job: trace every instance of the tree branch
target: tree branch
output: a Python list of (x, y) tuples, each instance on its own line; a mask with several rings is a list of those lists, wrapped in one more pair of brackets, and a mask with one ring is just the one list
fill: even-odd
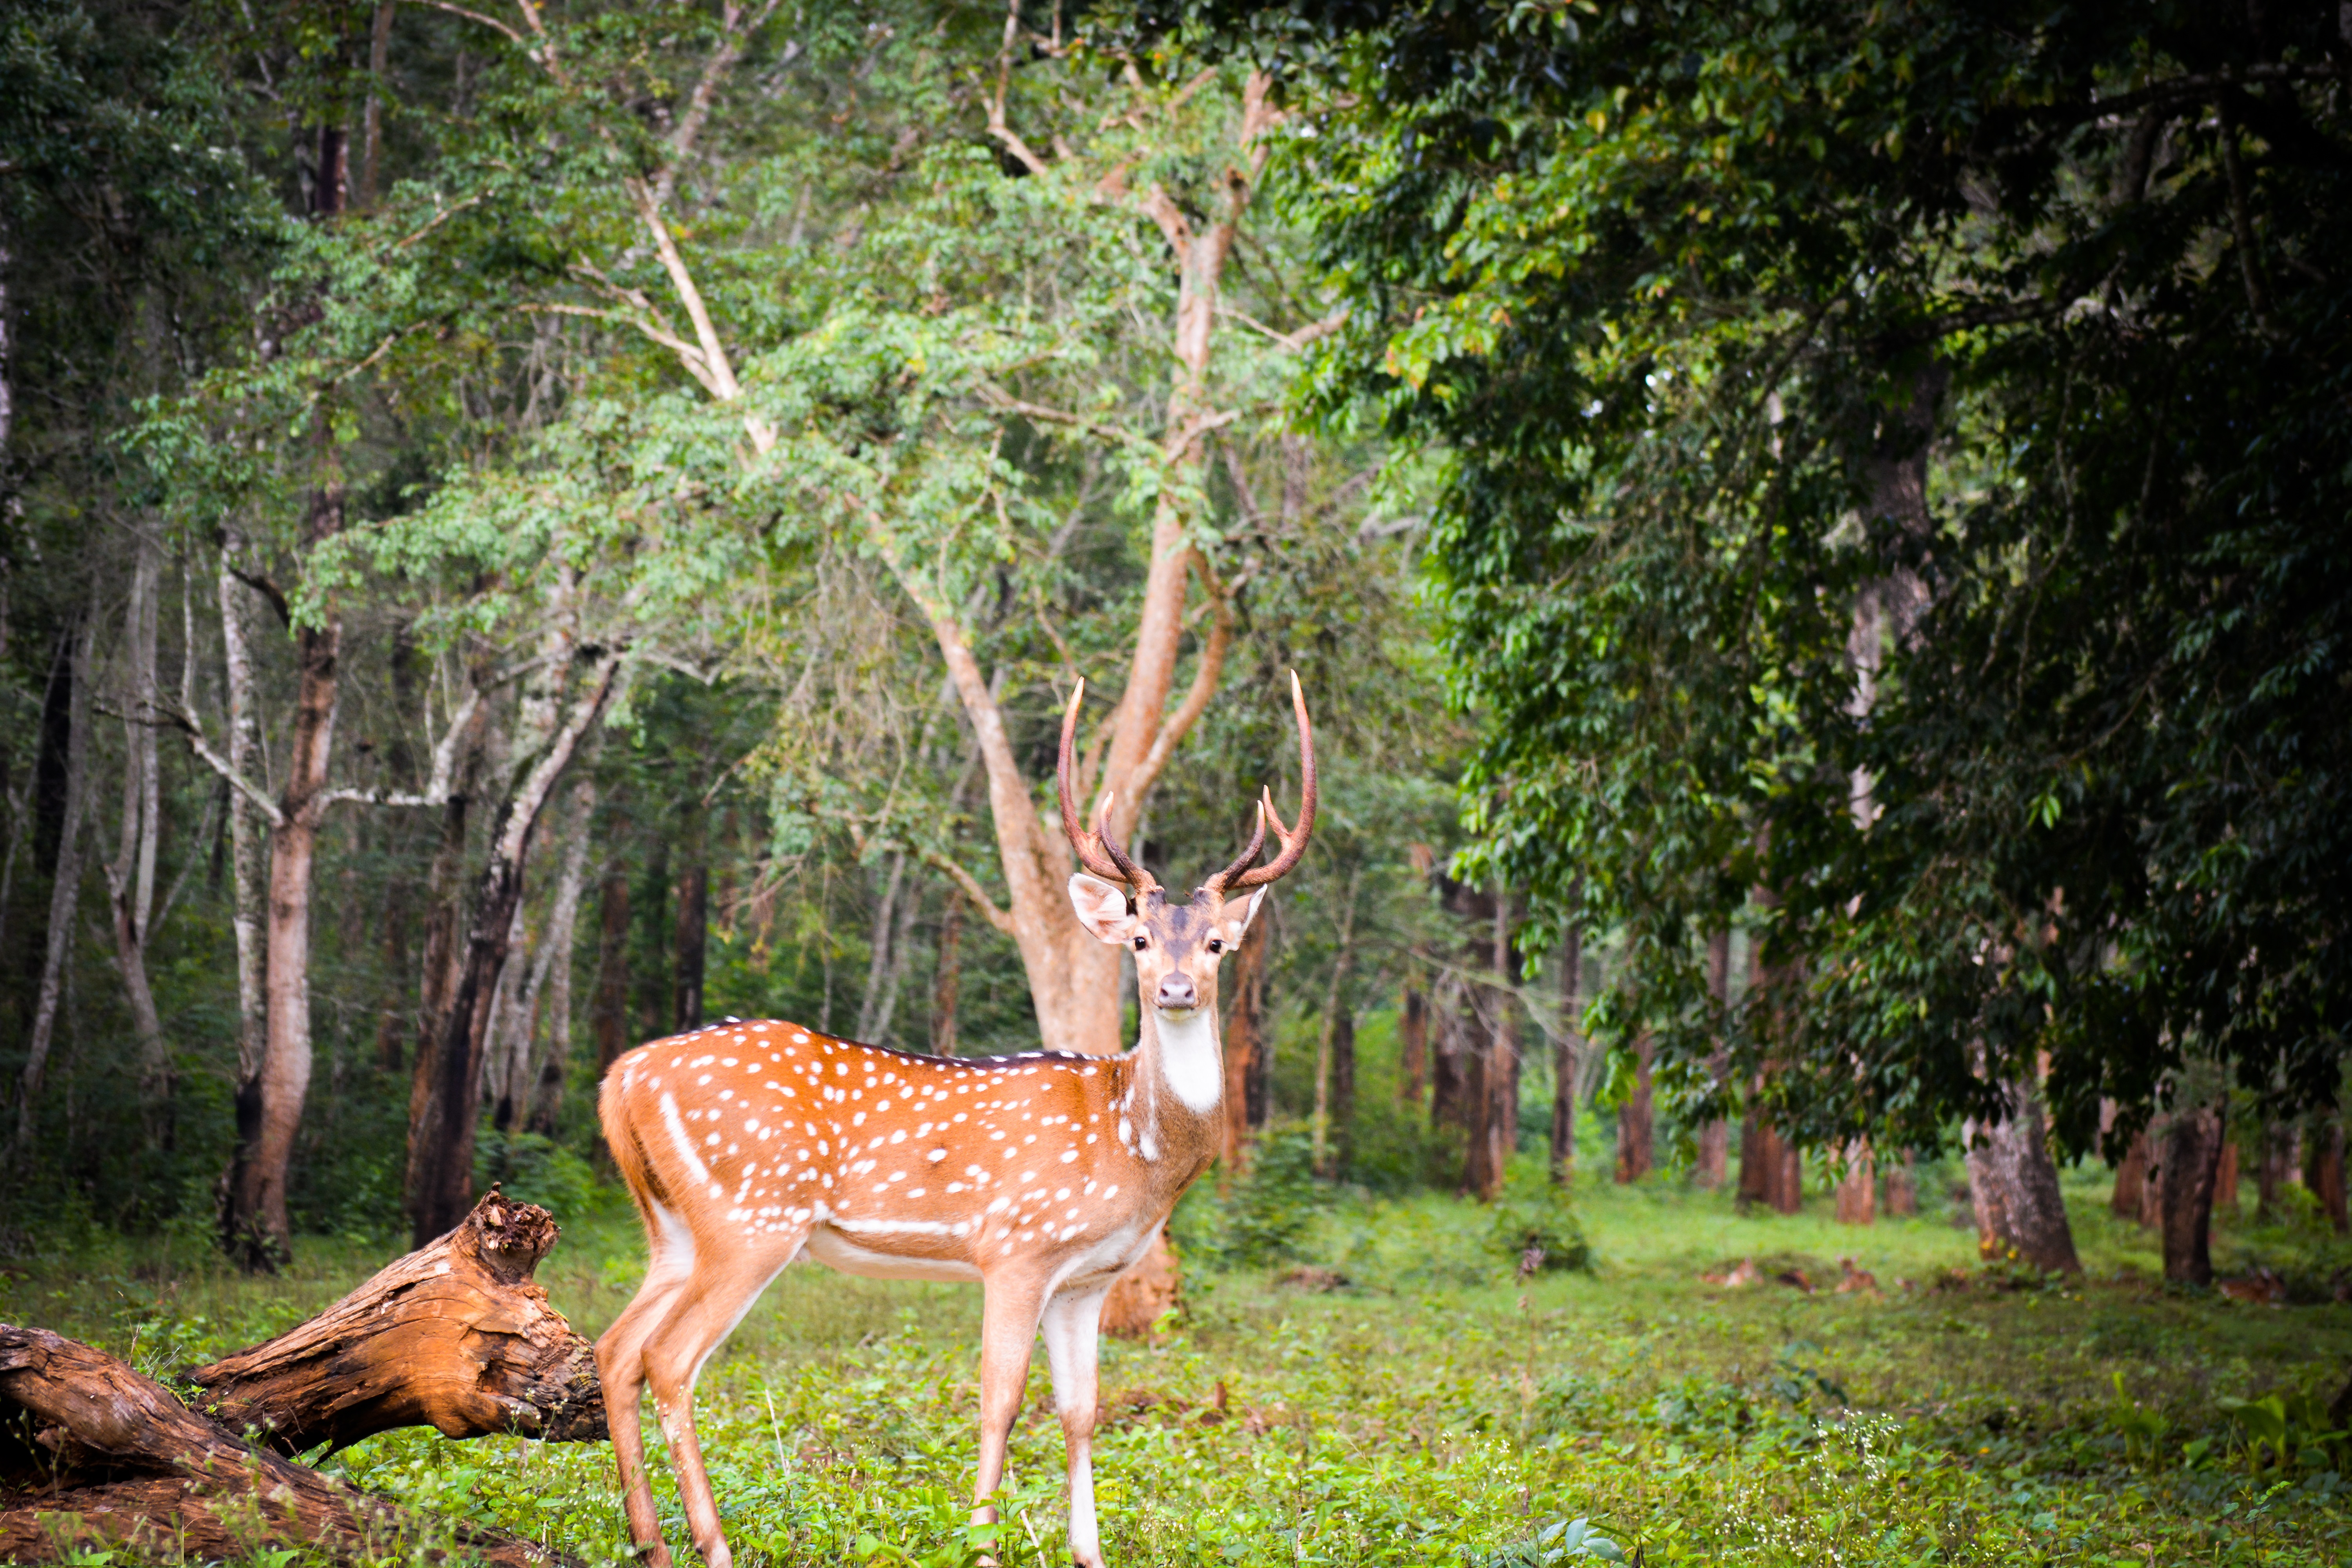
[(994, 92), (987, 102), (988, 128), (990, 135), (1006, 148), (1034, 175), (1043, 175), (1049, 167), (1009, 126), (1004, 112), (1014, 48), (1020, 34), (1021, 0), (1009, 0), (998, 64)]
[(1192, 553), (1192, 567), (1201, 576), (1213, 618), (1211, 631), (1202, 649), (1192, 681), (1182, 702), (1162, 724), (1143, 759), (1129, 774), (1122, 788), (1129, 797), (1140, 803), (1172, 756), (1172, 752), (1197, 721), (1215, 693), (1233, 630), (1234, 617), (1229, 600), (1214, 579), (1204, 557), (1196, 548)]
[(277, 803), (267, 792), (242, 774), (209, 745), (193, 714), (175, 709), (157, 709), (162, 721), (181, 731), (187, 740), (193, 752), (215, 771), (226, 783), (260, 810), (273, 827), (284, 827), (287, 819)]

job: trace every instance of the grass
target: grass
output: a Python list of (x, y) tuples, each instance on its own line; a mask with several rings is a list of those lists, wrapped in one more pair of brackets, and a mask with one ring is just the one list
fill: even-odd
[[(1334, 1199), (1304, 1215), (1292, 1251), (1347, 1282), (1328, 1290), (1279, 1284), (1283, 1266), (1215, 1268), (1195, 1242), (1183, 1322), (1160, 1343), (1108, 1348), (1097, 1468), (1108, 1552), (1119, 1563), (1535, 1563), (1576, 1538), (1546, 1528), (1576, 1518), (1649, 1563), (2337, 1564), (2352, 1560), (2347, 1444), (2294, 1427), (2258, 1462), (2229, 1401), (2333, 1393), (2352, 1357), (2352, 1305), (2260, 1308), (2163, 1288), (2147, 1237), (2105, 1215), (2103, 1174), (2069, 1181), (2086, 1277), (2063, 1284), (1979, 1271), (1969, 1234), (1936, 1216), (1842, 1228), (1825, 1212), (1752, 1217), (1672, 1179), (1579, 1191), (1594, 1271), (1516, 1279), (1484, 1213), (1446, 1197)], [(813, 1268), (787, 1272), (704, 1375), (698, 1406), (707, 1453), (740, 1563), (966, 1563), (976, 1549), (960, 1524), (973, 1445), (975, 1291), (845, 1279)], [(107, 1347), (160, 1375), (296, 1322), (383, 1260), (383, 1247), (307, 1242), (287, 1278), (257, 1283), (228, 1276), (190, 1244), (97, 1238), (50, 1260), (5, 1264), (0, 1321), (38, 1323)], [(518, 1529), (590, 1560), (614, 1560), (625, 1543), (607, 1448), (499, 1438), (456, 1444), (423, 1431), (382, 1435), (328, 1461), (357, 1481), (430, 1509)], [(605, 1210), (572, 1223), (540, 1278), (583, 1332), (597, 1333), (632, 1293), (643, 1257), (632, 1219)], [(1060, 1443), (1040, 1363), (1014, 1442), (1005, 1563), (1060, 1563)], [(2265, 1259), (2311, 1292), (2352, 1255), (2316, 1230), (2231, 1226), (2216, 1242), (2225, 1268)], [(1696, 1279), (1745, 1258), (1832, 1281), (1845, 1254), (1889, 1286), (1880, 1293), (1804, 1293), (1774, 1282), (1726, 1291)], [(660, 1486), (675, 1549), (687, 1540), (665, 1474)], [(1220, 1235), (1203, 1194), (1185, 1234)]]

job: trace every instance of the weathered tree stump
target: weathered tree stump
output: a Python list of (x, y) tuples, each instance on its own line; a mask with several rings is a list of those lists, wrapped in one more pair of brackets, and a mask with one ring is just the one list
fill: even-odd
[(448, 1235), (394, 1262), (324, 1312), (282, 1335), (189, 1373), (206, 1391), (205, 1412), (234, 1430), (249, 1430), (280, 1453), (294, 1454), (326, 1442), (339, 1447), (382, 1430), (422, 1424), (457, 1439), (511, 1431), (550, 1441), (592, 1441), (608, 1436), (593, 1349), (551, 1305), (531, 1274), (560, 1232), (546, 1210), (504, 1199), (494, 1190)]
[(515, 1431), (551, 1441), (603, 1438), (607, 1427), (592, 1352), (530, 1277), (559, 1234), (545, 1210), (509, 1202), (493, 1191), (455, 1231), (392, 1264), (320, 1316), (278, 1337), (193, 1373), (208, 1393), (201, 1413), (118, 1359), (44, 1330), (0, 1326), (0, 1563), (54, 1560), (73, 1542), (105, 1542), (142, 1562), (244, 1557), (265, 1546), (308, 1545), (340, 1560), (457, 1551), (471, 1559), (519, 1567), (564, 1562), (532, 1541), (415, 1512), (360, 1492), (282, 1456), (404, 1426), (428, 1425), (455, 1438)]

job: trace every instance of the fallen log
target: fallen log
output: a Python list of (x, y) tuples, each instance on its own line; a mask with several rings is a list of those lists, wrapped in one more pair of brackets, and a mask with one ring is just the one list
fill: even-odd
[(338, 1561), (446, 1555), (449, 1550), (507, 1568), (541, 1568), (564, 1561), (532, 1541), (400, 1509), (265, 1450), (252, 1449), (229, 1431), (183, 1405), (166, 1388), (110, 1356), (45, 1330), (0, 1326), (0, 1563), (57, 1561), (79, 1546), (103, 1545), (136, 1561), (198, 1561), (243, 1558), (270, 1545), (316, 1547)]
[(340, 1448), (365, 1436), (400, 1426), (429, 1426), (453, 1439), (511, 1432), (551, 1441), (597, 1441), (608, 1434), (593, 1349), (553, 1308), (531, 1275), (560, 1234), (547, 1210), (506, 1200), (494, 1189), (457, 1227), (432, 1244), (397, 1259), (328, 1310), (282, 1335), (190, 1372), (190, 1380), (205, 1390), (205, 1413), (235, 1430), (248, 1430), (282, 1454), (299, 1453), (325, 1443)]
[(447, 1555), (521, 1568), (565, 1561), (529, 1540), (400, 1509), (286, 1458), (325, 1443), (339, 1447), (396, 1426), (429, 1425), (455, 1438), (515, 1431), (552, 1441), (603, 1438), (607, 1428), (591, 1348), (553, 1309), (530, 1276), (559, 1234), (546, 1211), (491, 1194), (448, 1236), (397, 1260), (321, 1314), (283, 1335), (194, 1372), (206, 1394), (199, 1411), (121, 1361), (45, 1330), (0, 1326), (0, 1562), (57, 1560), (86, 1542), (108, 1545), (139, 1561), (243, 1558), (270, 1545), (311, 1547), (338, 1561)]

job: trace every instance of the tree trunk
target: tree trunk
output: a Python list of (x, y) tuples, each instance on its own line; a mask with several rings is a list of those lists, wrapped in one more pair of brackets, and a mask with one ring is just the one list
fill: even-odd
[(2220, 1110), (2203, 1107), (2175, 1111), (2166, 1135), (2163, 1160), (2162, 1235), (2165, 1273), (2167, 1279), (2206, 1286), (2212, 1279), (2210, 1247), (2210, 1220), (2226, 1131)]
[(2240, 1170), (2240, 1154), (2236, 1141), (2232, 1138), (2224, 1142), (2220, 1158), (2212, 1203), (2214, 1213), (2225, 1220), (2234, 1221), (2236, 1215)]
[(1780, 1136), (1766, 1118), (1753, 1111), (1742, 1121), (1738, 1198), (1742, 1206), (1761, 1203), (1781, 1214), (1796, 1214), (1802, 1206), (1802, 1152)]
[(1876, 1186), (1874, 1160), (1867, 1140), (1851, 1142), (1837, 1152), (1840, 1175), (1836, 1190), (1836, 1219), (1841, 1224), (1871, 1225), (1876, 1218)]
[(421, 1246), (455, 1226), (472, 1206), (474, 1147), (492, 993), (506, 953), (513, 914), (521, 895), (523, 874), (537, 820), (587, 730), (601, 718), (623, 679), (622, 652), (612, 649), (598, 656), (568, 719), (552, 731), (544, 750), (511, 760), (509, 786), (492, 830), (487, 859), (478, 879), (472, 927), (445, 1020), (427, 1065), (420, 1053), (420, 1074), (429, 1088), (421, 1105), (412, 1102), (407, 1198), (415, 1245)]
[(705, 815), (698, 805), (689, 810), (678, 844), (685, 862), (677, 875), (675, 961), (671, 1027), (680, 1034), (700, 1026), (704, 1017), (709, 909), (709, 876)]
[(1888, 1169), (1885, 1179), (1885, 1211), (1890, 1216), (1913, 1217), (1918, 1214), (1915, 1155), (1906, 1149), (1900, 1163)]
[(154, 881), (160, 828), (161, 792), (155, 727), (158, 697), (156, 669), (160, 556), (151, 539), (139, 532), (125, 624), (126, 661), (124, 790), (118, 860), (105, 866), (118, 969), (122, 980), (140, 1063), (139, 1102), (149, 1148), (168, 1147), (172, 1081), (171, 1062), (148, 973), (147, 952), (154, 908)]
[(1234, 957), (1232, 975), (1233, 997), (1223, 1033), (1224, 1084), (1221, 1155), (1227, 1182), (1239, 1170), (1248, 1148), (1253, 1130), (1265, 1121), (1264, 1018), (1265, 976), (1270, 936), (1269, 921), (1253, 920)]
[(1634, 1049), (1636, 1067), (1634, 1089), (1618, 1112), (1617, 1147), (1614, 1177), (1619, 1185), (1638, 1182), (1654, 1168), (1654, 1105), (1653, 1084), (1654, 1044), (1646, 1030), (1637, 1037)]
[(572, 973), (578, 912), (584, 888), (596, 797), (594, 781), (584, 777), (574, 784), (565, 850), (541, 951), (534, 966), (528, 1008), (535, 1041), (544, 1027), (545, 1047), (537, 1053), (524, 1125), (530, 1131), (552, 1138), (557, 1130), (572, 1052)]
[(2352, 1231), (2352, 1214), (2348, 1214), (2346, 1169), (2346, 1139), (2342, 1121), (2332, 1115), (2306, 1131), (2304, 1181), (2339, 1236)]
[(2109, 1205), (2110, 1210), (2116, 1217), (2140, 1220), (2146, 1198), (2149, 1160), (2149, 1146), (2147, 1133), (2144, 1131), (2135, 1136), (2117, 1168)]
[(958, 1054), (958, 1011), (960, 999), (961, 946), (966, 901), (959, 889), (951, 884), (946, 889), (935, 952), (935, 966), (930, 1005), (930, 1050), (935, 1056), (952, 1057)]
[(876, 901), (870, 930), (868, 969), (853, 1038), (868, 1043), (876, 1039), (875, 1026), (888, 969), (899, 901), (905, 879), (907, 855), (903, 850), (892, 855)]
[(79, 916), (81, 873), (81, 829), (89, 791), (89, 733), (90, 724), (89, 689), (96, 623), (94, 606), (81, 616), (71, 637), (64, 678), (69, 684), (67, 701), (62, 792), (43, 962), (25, 1063), (20, 1078), (14, 1160), (21, 1170), (32, 1160), (37, 1108), (41, 1094)]
[(1428, 1004), (1424, 991), (1410, 982), (1403, 987), (1398, 1030), (1400, 1048), (1398, 1103), (1416, 1107), (1420, 1106), (1428, 1072)]
[(898, 1001), (903, 994), (921, 900), (919, 886), (911, 882), (902, 887), (888, 944), (889, 957), (871, 1027), (872, 1041), (886, 1046), (893, 1044), (892, 1031)]
[(1465, 1011), (1462, 983), (1453, 973), (1442, 973), (1431, 994), (1432, 1079), (1430, 1121), (1433, 1128), (1454, 1126), (1467, 1131), (1470, 1124), (1470, 1064), (1475, 1058), (1464, 1031)]
[(1355, 1111), (1357, 1059), (1352, 999), (1344, 993), (1338, 998), (1331, 1024), (1331, 1119), (1333, 1174), (1344, 1174), (1350, 1169), (1355, 1144), (1353, 1122)]
[[(215, 1221), (220, 1243), (233, 1258), (240, 1252), (234, 1195), (245, 1189), (245, 1170), (260, 1136), (261, 1068), (267, 1044), (267, 819), (244, 789), (226, 787), (231, 867), (232, 920), (237, 966), (238, 1037), (233, 1101), (236, 1139), (231, 1161), (215, 1185)], [(249, 588), (235, 575), (234, 565), (245, 544), (234, 521), (226, 524), (217, 575), (227, 702), (226, 760), (236, 778), (264, 783), (255, 675), (247, 637)]]
[(1549, 1135), (1549, 1166), (1552, 1181), (1564, 1187), (1573, 1184), (1576, 1135), (1576, 1101), (1581, 1068), (1581, 932), (1571, 929), (1563, 937), (1559, 957), (1559, 971), (1560, 1026), (1554, 1038), (1554, 1093)]
[(617, 859), (610, 860), (600, 885), (598, 975), (593, 1016), (601, 1082), (604, 1071), (630, 1047), (628, 937), (630, 926), (628, 877)]
[(234, 1430), (256, 1432), (268, 1447), (290, 1456), (324, 1443), (340, 1449), (374, 1432), (427, 1425), (450, 1439), (517, 1432), (547, 1441), (594, 1441), (608, 1436), (593, 1349), (551, 1305), (531, 1274), (561, 1234), (546, 1209), (512, 1203), (493, 1191), (447, 1234), (396, 1260), (317, 1317), (278, 1337), (187, 1373), (205, 1393), (205, 1412)]
[(2257, 1219), (2263, 1222), (2274, 1221), (2281, 1213), (2281, 1198), (2285, 1187), (2296, 1181), (2295, 1142), (2296, 1128), (2292, 1122), (2272, 1122), (2263, 1126), (2256, 1162), (2258, 1202)]
[[(1695, 1184), (1708, 1191), (1721, 1187), (1727, 1176), (1729, 1129), (1727, 1121), (1717, 1118), (1703, 1125), (1697, 1131), (1696, 1157), (1692, 1176)], [(1727, 1007), (1731, 949), (1730, 931), (1727, 926), (1711, 933), (1708, 942), (1708, 984), (1710, 995), (1718, 1010)], [(1719, 1082), (1728, 1071), (1728, 1053), (1719, 1044), (1710, 1059), (1710, 1069)]]
[[(1338, 937), (1328, 983), (1318, 1041), (1311, 1131), (1313, 1167), (1318, 1174), (1329, 1175), (1332, 1170), (1329, 1150), (1336, 1034), (1346, 1005), (1342, 997), (1350, 959), (1358, 874), (1351, 870), (1342, 902)], [(1352, 1058), (1352, 1018), (1348, 1021), (1349, 1049)], [(1352, 1059), (1349, 1070), (1352, 1080)], [(1349, 1092), (1352, 1100), (1352, 1081)]]
[(298, 632), (299, 668), (296, 721), (280, 807), (283, 819), (270, 834), (266, 936), (266, 1044), (259, 1079), (257, 1131), (225, 1226), (241, 1267), (273, 1272), (292, 1256), (287, 1206), (288, 1174), (312, 1067), (309, 979), (311, 889), (338, 696), (339, 628), (331, 624)]
[(1971, 1123), (1963, 1128), (1968, 1145), (1967, 1164), (1981, 1256), (1990, 1258), (2010, 1258), (2041, 1269), (2077, 1273), (2081, 1270), (2059, 1189), (2056, 1171), (2048, 1151), (2038, 1093), (2032, 1084), (2021, 1081), (2009, 1085), (2011, 1114), (1989, 1127)]

